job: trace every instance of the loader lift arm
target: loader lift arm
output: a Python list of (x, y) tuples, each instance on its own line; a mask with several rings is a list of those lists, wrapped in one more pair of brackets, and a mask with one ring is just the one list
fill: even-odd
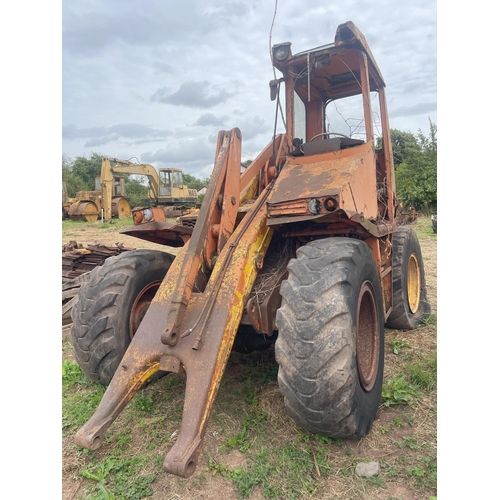
[[(276, 174), (284, 159), (284, 136), (277, 136), (240, 177), (241, 147), (241, 132), (237, 129), (219, 132), (214, 170), (191, 238), (184, 246), (165, 277), (95, 413), (75, 436), (75, 442), (85, 448), (96, 449), (102, 444), (106, 430), (146, 380), (159, 370), (174, 372), (186, 372), (187, 378), (183, 416), (180, 433), (175, 444), (165, 457), (164, 470), (182, 477), (190, 477), (196, 468), (207, 423), (246, 303), (273, 234), (273, 229), (266, 226), (267, 214), (266, 201), (273, 185)], [(255, 201), (238, 225), (237, 220), (239, 203), (256, 197)]]

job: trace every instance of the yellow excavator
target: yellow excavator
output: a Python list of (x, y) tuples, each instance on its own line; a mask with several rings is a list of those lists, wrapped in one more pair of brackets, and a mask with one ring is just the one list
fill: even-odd
[(184, 204), (195, 204), (197, 200), (197, 190), (189, 188), (183, 184), (183, 175), (182, 170), (173, 168), (161, 168), (158, 173), (154, 167), (148, 164), (136, 164), (129, 161), (113, 158), (103, 157), (100, 176), (95, 178), (95, 191), (78, 191), (76, 198), (68, 209), (68, 216), (73, 220), (80, 220), (91, 222), (102, 216), (104, 221), (109, 221), (113, 218), (131, 217), (131, 209), (130, 204), (126, 197), (125, 184), (124, 178), (117, 175), (122, 173), (140, 175), (145, 175), (149, 182), (148, 198), (144, 205), (160, 205), (164, 207), (166, 215), (182, 215), (185, 210)]

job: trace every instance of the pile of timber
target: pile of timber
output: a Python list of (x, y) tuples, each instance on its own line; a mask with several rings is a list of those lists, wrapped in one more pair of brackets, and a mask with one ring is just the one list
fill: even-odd
[(89, 280), (90, 276), (90, 271), (103, 265), (104, 261), (108, 258), (133, 249), (125, 247), (118, 242), (115, 247), (108, 247), (100, 244), (84, 246), (73, 241), (68, 244), (63, 245), (62, 264), (62, 326), (71, 324), (71, 310), (78, 299), (78, 292), (82, 284)]
[(80, 275), (73, 279), (66, 278), (62, 277), (62, 325), (64, 326), (72, 323), (71, 316), (71, 310), (78, 300), (78, 293), (81, 285), (89, 280), (90, 276), (90, 271)]
[[(71, 242), (63, 246), (62, 263), (62, 278), (73, 279), (81, 275), (90, 271), (98, 266), (102, 266), (105, 260), (108, 258), (133, 249), (124, 247), (122, 243), (116, 243), (114, 247), (109, 247), (102, 245), (87, 245), (84, 249), (82, 245), (75, 242)], [(68, 251), (71, 246), (74, 247)]]

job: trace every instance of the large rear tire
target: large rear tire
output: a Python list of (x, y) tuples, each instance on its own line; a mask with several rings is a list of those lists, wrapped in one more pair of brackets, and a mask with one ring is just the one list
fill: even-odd
[(285, 399), (285, 406), (288, 413), (299, 426), (315, 433), (331, 437), (364, 436), (370, 430), (380, 402), (383, 377), (384, 349), (384, 318), (380, 285), (377, 270), (370, 250), (364, 242), (349, 238), (327, 238), (311, 242), (297, 250), (297, 259), (291, 259), (288, 266), (289, 277), (281, 285), (282, 303), (276, 319), (279, 332), (275, 348), (277, 361), (279, 365), (278, 382)]
[(413, 330), (426, 319), (430, 314), (431, 309), (427, 297), (424, 267), (419, 241), (415, 233), (411, 228), (402, 226), (392, 235), (392, 262), (393, 284), (393, 300), (392, 311), (387, 320), (386, 325), (389, 328), (404, 330)]
[(105, 385), (109, 384), (157, 290), (174, 259), (170, 254), (154, 250), (135, 250), (125, 252), (117, 256), (106, 259), (103, 266), (96, 268), (91, 272), (89, 281), (80, 287), (78, 303), (72, 308), (72, 318), (73, 324), (70, 331), (70, 336), (74, 349), (76, 360), (86, 377), (93, 381)]

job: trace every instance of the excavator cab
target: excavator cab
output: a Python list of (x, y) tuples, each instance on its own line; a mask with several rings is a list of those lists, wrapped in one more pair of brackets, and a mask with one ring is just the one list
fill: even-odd
[[(122, 177), (115, 176), (113, 179), (113, 197), (122, 197), (126, 196), (125, 179)], [(102, 187), (100, 181), (100, 176), (95, 176), (95, 191), (101, 191)]]
[(159, 202), (184, 203), (197, 203), (197, 191), (194, 189), (189, 189), (183, 182), (183, 174), (181, 169), (169, 168), (159, 168)]

